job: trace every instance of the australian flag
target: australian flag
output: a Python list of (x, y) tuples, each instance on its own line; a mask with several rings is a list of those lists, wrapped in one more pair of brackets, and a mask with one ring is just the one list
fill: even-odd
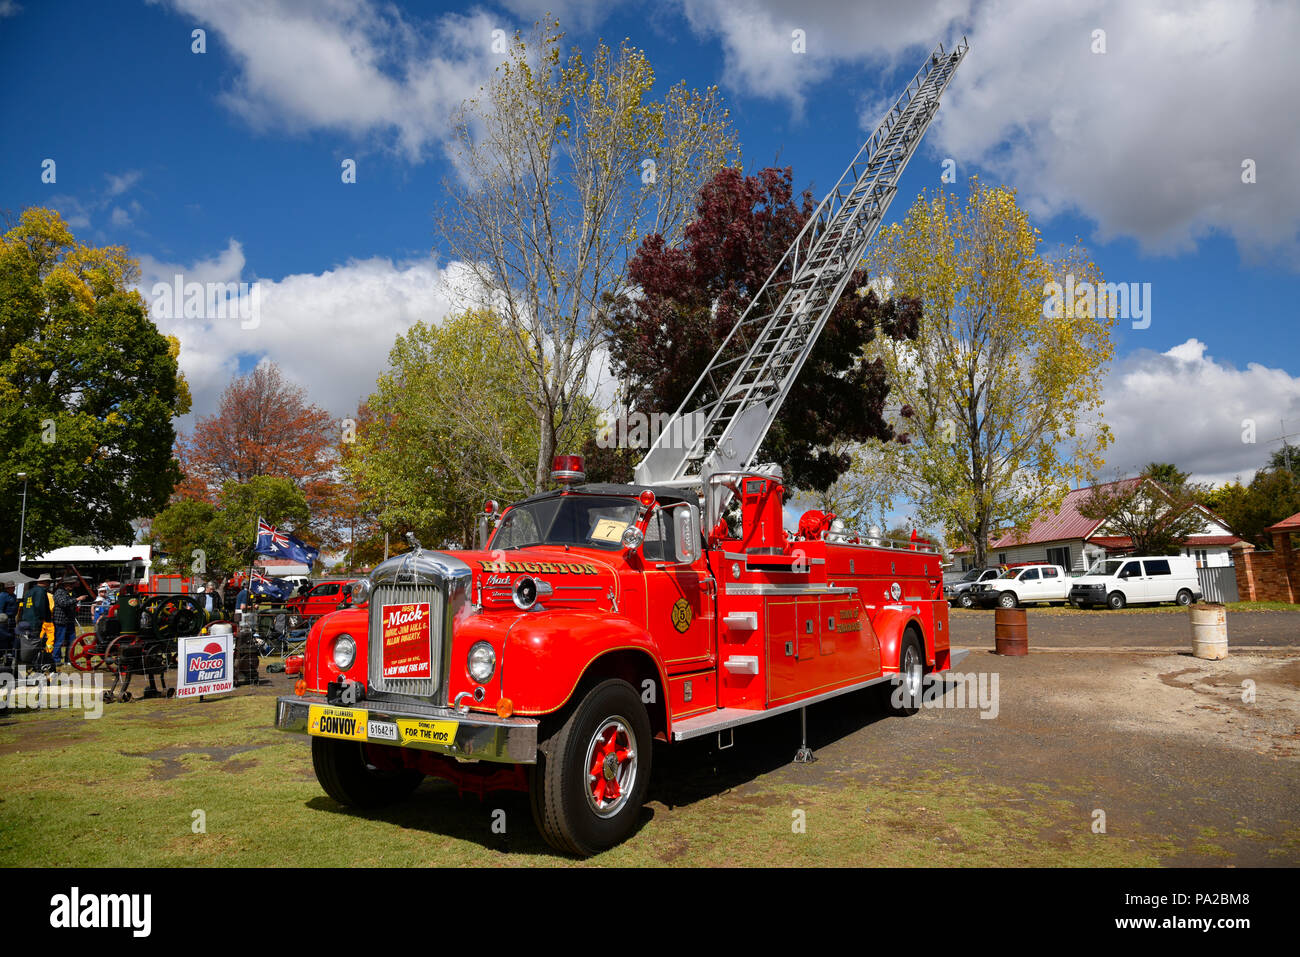
[(294, 585), (290, 582), (276, 578), (268, 578), (254, 571), (250, 584), (250, 592), (254, 595), (269, 597), (276, 601), (285, 601), (294, 594)]
[(305, 544), (291, 534), (279, 531), (259, 518), (257, 538), (254, 553), (286, 559), (304, 564), (311, 568), (319, 554), (319, 549)]

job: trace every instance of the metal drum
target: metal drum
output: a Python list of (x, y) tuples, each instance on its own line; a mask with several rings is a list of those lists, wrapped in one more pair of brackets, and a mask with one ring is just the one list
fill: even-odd
[(1025, 656), (1028, 652), (1027, 627), (1027, 616), (1024, 608), (1007, 608), (997, 607), (995, 611), (995, 654), (1009, 656)]
[(1215, 603), (1204, 603), (1189, 606), (1189, 615), (1192, 631), (1192, 649), (1194, 657), (1211, 660), (1218, 660), (1228, 657), (1228, 642), (1225, 605)]

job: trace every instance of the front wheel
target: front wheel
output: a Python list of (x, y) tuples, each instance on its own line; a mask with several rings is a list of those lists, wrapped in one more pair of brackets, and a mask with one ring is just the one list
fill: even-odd
[(1107, 599), (1107, 604), (1110, 609), (1115, 610), (1122, 610), (1126, 605), (1126, 599), (1123, 593), (1117, 591), (1110, 593)]
[(312, 762), (318, 781), (329, 796), (343, 805), (358, 808), (372, 808), (392, 803), (409, 795), (421, 782), (424, 776), (421, 772), (413, 770), (385, 771), (377, 768), (367, 762), (363, 744), (359, 742), (319, 737), (312, 737)]
[(957, 599), (959, 605), (965, 609), (969, 609), (973, 607), (974, 603), (973, 597), (964, 591)]
[(544, 840), (560, 851), (587, 857), (620, 843), (632, 833), (648, 790), (652, 753), (652, 731), (646, 710), (634, 688), (623, 680), (609, 679), (595, 686), (565, 720), (560, 729), (540, 745), (537, 762), (530, 771), (530, 794), (534, 818)]
[(997, 603), (1001, 608), (1015, 608), (1019, 602), (1014, 592), (1006, 591), (999, 596)]

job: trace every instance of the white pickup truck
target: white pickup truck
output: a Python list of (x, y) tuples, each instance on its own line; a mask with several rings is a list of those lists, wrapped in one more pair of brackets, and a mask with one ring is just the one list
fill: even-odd
[(972, 592), (973, 602), (982, 607), (996, 607), (1013, 608), (1021, 605), (1045, 602), (1061, 605), (1065, 604), (1070, 591), (1072, 581), (1061, 566), (1046, 564), (1036, 564), (1010, 568), (998, 578), (983, 583)]

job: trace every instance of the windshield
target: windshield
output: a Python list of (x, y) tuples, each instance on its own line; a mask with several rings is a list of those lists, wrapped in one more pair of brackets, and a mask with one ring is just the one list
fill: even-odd
[(516, 506), (506, 512), (491, 541), (491, 549), (509, 549), (541, 544), (566, 544), (608, 550), (619, 550), (623, 533), (637, 518), (639, 506), (636, 501), (622, 498), (576, 495), (564, 495)]
[(1101, 562), (1091, 568), (1088, 572), (1089, 575), (1109, 577), (1116, 575), (1126, 561), (1125, 560), (1109, 560)]
[(972, 569), (965, 574), (960, 580), (962, 582), (973, 582), (978, 580), (983, 573), (983, 569)]
[(1015, 568), (1007, 570), (997, 577), (1001, 580), (1009, 580), (1016, 579), (1021, 573), (1024, 570), (1020, 568)]

